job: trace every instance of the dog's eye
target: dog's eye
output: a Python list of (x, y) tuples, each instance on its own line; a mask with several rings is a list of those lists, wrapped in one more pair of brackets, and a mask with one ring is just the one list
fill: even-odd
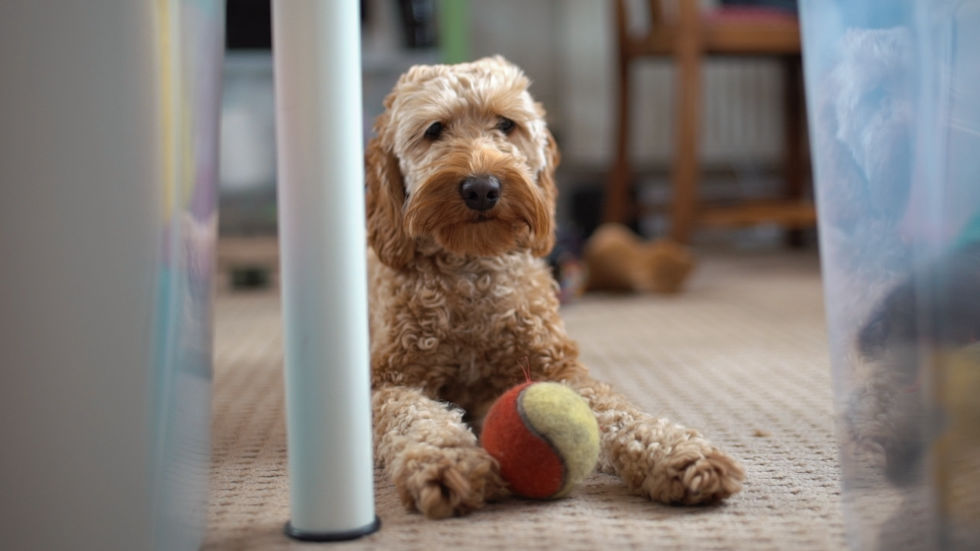
[(440, 122), (435, 122), (430, 125), (426, 130), (424, 135), (426, 139), (434, 141), (439, 138), (445, 126)]
[(502, 116), (496, 127), (497, 129), (501, 131), (506, 135), (510, 134), (514, 130), (516, 126), (513, 120)]

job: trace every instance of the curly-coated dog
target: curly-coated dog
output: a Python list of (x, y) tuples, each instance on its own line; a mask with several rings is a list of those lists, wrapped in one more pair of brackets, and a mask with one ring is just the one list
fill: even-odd
[(465, 513), (508, 493), (495, 461), (479, 446), (474, 432), (493, 400), (524, 377), (520, 366), (529, 366), (533, 379), (565, 382), (582, 394), (595, 412), (601, 431), (600, 470), (618, 475), (630, 487), (662, 503), (693, 504), (717, 501), (739, 491), (744, 474), (739, 465), (695, 431), (643, 413), (605, 384), (593, 380), (579, 360), (577, 346), (566, 334), (558, 309), (556, 285), (542, 259), (554, 245), (555, 168), (560, 156), (544, 121), (544, 110), (528, 94), (528, 81), (520, 69), (498, 56), (458, 65), (415, 66), (402, 76), (386, 100), (366, 153), (373, 409), (375, 456), (395, 484), (404, 503), (435, 519)]

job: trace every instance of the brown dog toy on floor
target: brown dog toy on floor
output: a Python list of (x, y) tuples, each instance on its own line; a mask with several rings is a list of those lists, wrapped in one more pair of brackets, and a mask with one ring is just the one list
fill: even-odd
[(665, 239), (646, 242), (623, 225), (616, 224), (605, 224), (597, 229), (585, 244), (583, 258), (587, 271), (587, 290), (601, 290), (627, 292), (675, 293), (680, 291), (687, 280), (695, 264), (693, 256), (686, 247)]

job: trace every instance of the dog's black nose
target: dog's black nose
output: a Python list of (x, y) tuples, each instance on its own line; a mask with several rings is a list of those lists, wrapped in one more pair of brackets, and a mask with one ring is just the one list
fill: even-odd
[(471, 209), (479, 211), (485, 211), (493, 208), (500, 198), (501, 185), (498, 179), (491, 175), (469, 176), (461, 182), (459, 189), (460, 194), (467, 206)]

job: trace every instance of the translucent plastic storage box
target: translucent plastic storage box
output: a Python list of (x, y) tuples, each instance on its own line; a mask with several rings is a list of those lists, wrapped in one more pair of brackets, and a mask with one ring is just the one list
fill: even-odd
[(803, 0), (801, 4), (807, 99), (818, 205), (820, 240), (843, 473), (843, 498), (849, 545), (861, 549), (980, 549), (980, 0)]

